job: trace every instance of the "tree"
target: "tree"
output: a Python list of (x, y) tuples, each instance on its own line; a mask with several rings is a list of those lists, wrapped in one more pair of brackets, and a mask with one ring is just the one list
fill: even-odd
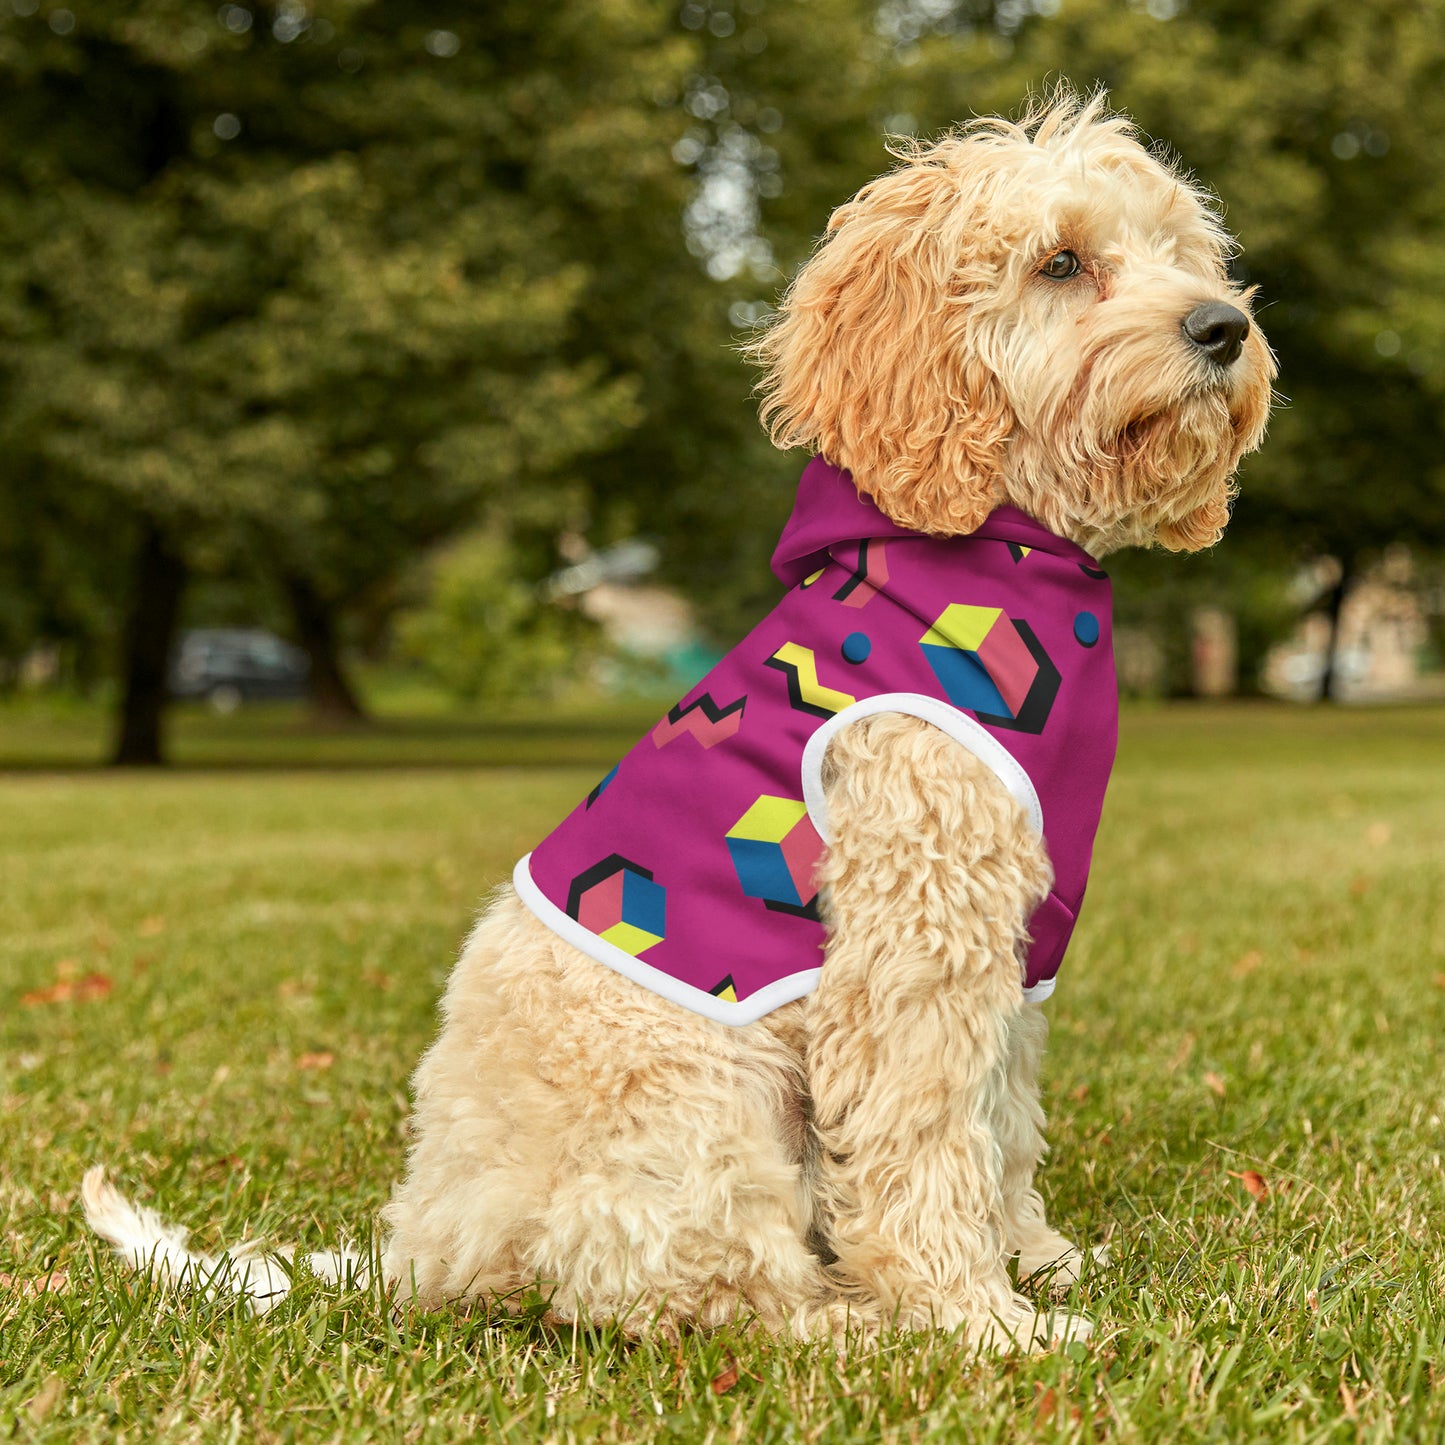
[(268, 11), (184, 0), (98, 1), (81, 15), (61, 10), (0, 18), (0, 219), (11, 242), (0, 265), (0, 425), (28, 479), (36, 519), (54, 516), (53, 497), (87, 497), (124, 518), (111, 537), (132, 554), (116, 761), (158, 762), (164, 666), (190, 564), (260, 546), (288, 594), (314, 658), (331, 651), (338, 611), (387, 583), (417, 549), (470, 521), (489, 503), (554, 525), (578, 487), (574, 464), (637, 420), (637, 381), (589, 342), (577, 319), (592, 278), (558, 176), (573, 171), (678, 214), (687, 182), (668, 157), (676, 121), (649, 101), (656, 86), (681, 86), (688, 60), (668, 14), (641, 0), (608, 6), (492, 4), (455, 30), (434, 29), (428, 6), (341, 1), (313, 12), (290, 0)]

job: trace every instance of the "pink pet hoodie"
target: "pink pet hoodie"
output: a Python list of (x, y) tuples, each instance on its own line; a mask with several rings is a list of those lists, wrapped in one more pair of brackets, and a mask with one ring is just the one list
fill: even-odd
[(1012, 507), (999, 508), (969, 537), (933, 538), (897, 526), (857, 492), (849, 475), (816, 457), (803, 472), (796, 503), (773, 558), (773, 571), (789, 589), (775, 609), (631, 750), (559, 827), (518, 863), (513, 880), (521, 899), (542, 921), (590, 956), (669, 999), (720, 1022), (744, 1025), (817, 987), (825, 938), (814, 877), (829, 834), (820, 770), (828, 741), (850, 721), (879, 711), (911, 714), (937, 726), (991, 767), (1044, 838), (1055, 872), (1054, 888), (1029, 921), (1030, 945), (1019, 966), (1025, 996), (1040, 1000), (1050, 993), (1079, 910), (1117, 739), (1117, 696), (1112, 647), (1110, 582), (1088, 554)]

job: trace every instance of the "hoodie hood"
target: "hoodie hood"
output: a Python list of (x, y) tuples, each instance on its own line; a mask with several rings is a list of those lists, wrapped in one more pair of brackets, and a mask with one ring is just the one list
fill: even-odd
[(832, 559), (854, 565), (857, 544), (871, 540), (898, 539), (925, 540), (937, 546), (986, 538), (1050, 552), (1087, 567), (1097, 567), (1091, 555), (1075, 543), (1052, 532), (1014, 506), (998, 507), (975, 533), (960, 537), (934, 537), (902, 527), (887, 517), (872, 500), (859, 492), (851, 473), (815, 455), (802, 472), (794, 507), (772, 557), (772, 571), (786, 587), (794, 586)]

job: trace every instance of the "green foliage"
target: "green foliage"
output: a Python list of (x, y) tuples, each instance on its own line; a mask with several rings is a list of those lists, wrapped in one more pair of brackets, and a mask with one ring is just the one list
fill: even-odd
[[(467, 521), (485, 494), (534, 489), (638, 420), (636, 385), (578, 336), (577, 315), (593, 275), (571, 239), (579, 219), (555, 182), (568, 161), (626, 191), (666, 174), (666, 118), (651, 118), (649, 86), (678, 72), (684, 57), (645, 5), (548, 7), (545, 27), (518, 6), (490, 7), (456, 32), (431, 31), (418, 7), (347, 5), (266, 10), (156, 2), (94, 5), (62, 36), (40, 15), (0, 19), (0, 216), (11, 242), (0, 265), (0, 365), (7, 382), (0, 427), (42, 490), (90, 489), (162, 520), (194, 549), (258, 545), (338, 601), (385, 583), (417, 547)], [(566, 92), (568, 102), (539, 137), (533, 127)]]
[(542, 602), (537, 588), (517, 575), (514, 552), (496, 532), (481, 532), (462, 537), (429, 562), (425, 602), (398, 615), (397, 632), (401, 651), (457, 699), (466, 703), (544, 696), (590, 668), (601, 642), (596, 630), (578, 610)]
[[(734, 636), (773, 593), (765, 565), (802, 459), (776, 455), (759, 433), (737, 342), (778, 293), (838, 203), (886, 164), (883, 130), (932, 131), (1066, 76), (1083, 88), (1098, 82), (1219, 192), (1247, 248), (1239, 264), (1281, 360), (1282, 407), (1265, 451), (1248, 465), (1233, 539), (1276, 570), (1309, 553), (1365, 554), (1400, 536), (1445, 546), (1445, 305), (1441, 299), (1445, 172), (1434, 140), (1445, 127), (1445, 3), (1439, 0), (1142, 3), (1106, 0), (1031, 5), (980, 0), (557, 0), (503, 0), (446, 17), (411, 0), (212, 5), (206, 0), (99, 0), (74, 9), (0, 7), (0, 479), (0, 650), (14, 656), (34, 637), (82, 638), (98, 657), (126, 588), (120, 553), (153, 521), (201, 572), (303, 574), (324, 602), (381, 626), (414, 557), (486, 515), (500, 517), (538, 575), (564, 525), (600, 545), (640, 531), (664, 539), (664, 576), (693, 594), (717, 636)], [(1140, 589), (1177, 585), (1142, 563)]]
[[(639, 529), (676, 538), (667, 566), (729, 631), (737, 595), (766, 587), (765, 552), (789, 502), (796, 462), (775, 456), (758, 433), (728, 305), (760, 300), (809, 245), (827, 210), (874, 161), (866, 8), (847, 0), (744, 5), (737, 13), (641, 0), (487, 5), (441, 22), (428, 7), (351, 0), (214, 7), (199, 0), (99, 0), (58, 25), (45, 13), (0, 12), (0, 222), (10, 242), (0, 259), (0, 445), (23, 465), (31, 495), (71, 497), (86, 515), (157, 519), (194, 568), (224, 572), (260, 554), (275, 571), (301, 573), (328, 603), (376, 613), (416, 552), (488, 513), (507, 515), (521, 546), (544, 554), (563, 521), (604, 542)], [(747, 266), (719, 265), (717, 183), (735, 187)], [(839, 108), (830, 83), (846, 75), (850, 104)]]

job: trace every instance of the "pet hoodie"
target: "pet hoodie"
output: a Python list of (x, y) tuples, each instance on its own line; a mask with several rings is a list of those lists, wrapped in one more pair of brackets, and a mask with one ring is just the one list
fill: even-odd
[(1117, 738), (1117, 689), (1113, 665), (1110, 582), (1088, 553), (1012, 507), (999, 508), (968, 537), (934, 538), (899, 527), (857, 491), (849, 474), (816, 457), (803, 472), (795, 507), (773, 557), (773, 571), (789, 589), (774, 610), (672, 709), (515, 870), (514, 885), (523, 902), (556, 933), (598, 961), (691, 1010), (723, 1023), (743, 1025), (815, 989), (823, 962), (824, 933), (814, 875), (829, 836), (820, 766), (829, 740), (852, 720), (882, 711), (910, 714), (937, 726), (991, 767), (1044, 838), (1056, 877), (1052, 891), (1032, 915), (1020, 982), (1030, 999), (1048, 997), (1079, 911)]

